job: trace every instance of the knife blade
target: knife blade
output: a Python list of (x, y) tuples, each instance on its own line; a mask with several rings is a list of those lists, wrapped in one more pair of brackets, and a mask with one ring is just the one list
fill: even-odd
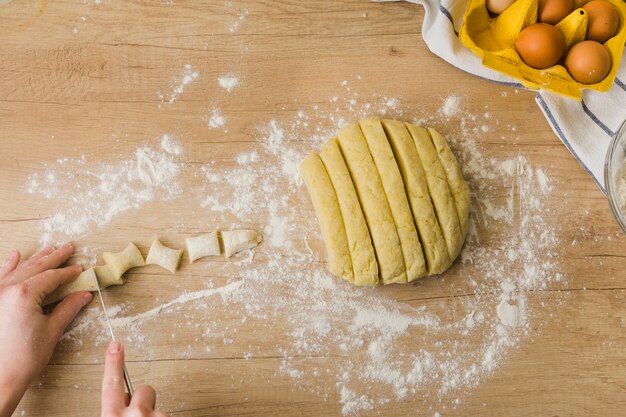
[[(102, 294), (97, 277), (94, 273), (94, 279), (101, 304), (106, 320), (107, 326), (113, 341), (117, 341), (111, 325), (107, 310)], [(123, 369), (123, 375), (124, 381), (128, 395), (132, 398), (133, 392), (133, 387), (125, 364), (124, 362)]]

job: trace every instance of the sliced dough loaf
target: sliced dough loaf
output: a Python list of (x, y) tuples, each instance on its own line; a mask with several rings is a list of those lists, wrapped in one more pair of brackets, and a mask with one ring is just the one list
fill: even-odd
[(311, 196), (325, 240), (331, 272), (359, 285), (372, 285), (410, 282), (425, 275), (439, 274), (447, 270), (461, 251), (468, 229), (470, 194), (457, 161), (445, 140), (437, 131), (398, 121), (369, 118), (346, 126), (338, 132), (338, 137), (328, 141), (319, 153), (312, 153), (302, 162), (301, 173)]

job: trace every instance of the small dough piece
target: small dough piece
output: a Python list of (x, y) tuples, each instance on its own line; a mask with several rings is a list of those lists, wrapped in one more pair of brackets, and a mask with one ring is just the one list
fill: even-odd
[(182, 259), (183, 250), (174, 249), (164, 246), (158, 239), (154, 239), (144, 264), (152, 264), (157, 265), (173, 273), (175, 273)]
[(106, 263), (105, 265), (100, 265), (94, 266), (95, 273), (98, 278), (99, 284), (101, 289), (111, 286), (116, 285), (120, 285), (125, 284), (126, 280), (124, 276), (116, 277)]
[(403, 180), (390, 145), (380, 120), (376, 118), (369, 118), (360, 121), (359, 123), (373, 159), (377, 167), (395, 224), (399, 239), (406, 268), (407, 278), (409, 282), (426, 275), (427, 271), (423, 253), (405, 190)]
[(382, 184), (380, 177), (358, 123), (352, 123), (341, 129), (338, 135), (338, 142), (352, 178), (371, 235), (379, 266), (380, 275), (384, 284), (399, 283), (406, 283), (407, 279), (404, 261), (396, 228)]
[(186, 245), (191, 264), (196, 260), (208, 256), (220, 256), (220, 246), (217, 231), (193, 237), (185, 237)]
[(336, 138), (328, 141), (319, 153), (321, 159), (325, 166), (330, 179), (335, 190), (344, 224), (353, 266), (354, 281), (355, 285), (377, 285), (379, 281), (378, 272), (378, 265), (367, 224), (364, 217), (351, 177), (338, 145)]
[(348, 281), (354, 281), (352, 262), (345, 228), (336, 194), (325, 167), (318, 154), (313, 152), (300, 164), (300, 173), (305, 183), (314, 206), (324, 239), (327, 251), (330, 271), (334, 276), (339, 276)]
[(42, 304), (44, 306), (58, 301), (73, 293), (81, 291), (88, 291), (90, 292), (97, 291), (96, 280), (96, 275), (93, 267), (82, 272), (73, 282), (72, 282), (59, 287), (45, 298)]
[(469, 209), (471, 197), (468, 185), (464, 178), (457, 160), (444, 137), (434, 129), (429, 128), (428, 131), (435, 147), (440, 161), (446, 174), (447, 181), (454, 200), (461, 229), (463, 239), (466, 237), (468, 229), (469, 213)]
[(449, 257), (453, 261), (459, 253), (464, 240), (461, 235), (460, 226), (455, 204), (449, 188), (445, 172), (441, 164), (436, 150), (426, 129), (413, 124), (406, 124), (409, 131), (414, 141), (424, 169), (426, 176), (428, 187), (438, 220), (445, 239)]
[(438, 274), (446, 270), (450, 264), (450, 261), (445, 241), (430, 198), (427, 182), (423, 168), (414, 142), (404, 123), (400, 121), (390, 120), (381, 120), (389, 139), (404, 181), (405, 187), (426, 260), (429, 274)]
[(224, 256), (228, 258), (235, 254), (244, 250), (251, 249), (257, 246), (262, 240), (262, 235), (257, 231), (245, 229), (229, 231), (222, 231), (221, 234), (224, 250)]
[(144, 259), (140, 251), (133, 243), (131, 243), (121, 252), (114, 253), (108, 252), (104, 252), (102, 256), (110, 271), (115, 279), (120, 279), (127, 270), (131, 268), (145, 265)]

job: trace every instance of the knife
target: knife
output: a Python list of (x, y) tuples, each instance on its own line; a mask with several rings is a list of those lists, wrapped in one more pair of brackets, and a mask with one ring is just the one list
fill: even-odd
[[(106, 320), (111, 337), (114, 342), (116, 340), (110, 321), (101, 291), (97, 277), (94, 273), (94, 279), (99, 297)], [(133, 392), (133, 387), (127, 370), (125, 362), (123, 365), (123, 375), (124, 381), (128, 395), (132, 398)]]

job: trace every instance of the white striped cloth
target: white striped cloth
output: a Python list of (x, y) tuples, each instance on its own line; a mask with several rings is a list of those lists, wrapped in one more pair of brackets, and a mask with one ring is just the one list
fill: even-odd
[[(581, 103), (546, 91), (539, 91), (536, 97), (536, 101), (557, 136), (589, 173), (604, 193), (604, 165), (605, 157), (611, 138), (615, 134), (626, 117), (626, 59), (623, 58), (614, 85), (610, 91), (603, 93), (585, 89)], [(426, 9), (422, 29), (422, 36), (431, 51), (451, 64), (465, 71), (498, 83), (518, 88), (524, 88), (517, 80), (482, 66), (480, 59), (462, 45), (458, 37), (458, 33), (461, 27), (468, 0), (373, 0), (382, 2), (397, 1), (405, 1), (420, 4)]]

